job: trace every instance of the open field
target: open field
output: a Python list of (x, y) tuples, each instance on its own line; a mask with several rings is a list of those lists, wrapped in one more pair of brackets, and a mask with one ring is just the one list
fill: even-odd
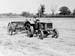
[(26, 33), (19, 33), (15, 35), (12, 36), (8, 35), (7, 30), (7, 24), (12, 21), (25, 21), (26, 18), (0, 18), (0, 56), (75, 56), (75, 18), (49, 18), (45, 19), (47, 18), (42, 19), (42, 17), (40, 20), (52, 21), (53, 23), (53, 27), (56, 28), (59, 34), (59, 38), (57, 39), (52, 38), (49, 36), (43, 40), (38, 39), (37, 37), (35, 38), (36, 37), (30, 38), (26, 37), (25, 34)]

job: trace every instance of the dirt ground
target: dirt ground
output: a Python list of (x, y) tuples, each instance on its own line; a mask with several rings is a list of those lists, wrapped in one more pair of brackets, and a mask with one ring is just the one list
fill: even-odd
[(53, 23), (53, 27), (56, 28), (59, 34), (59, 35), (58, 39), (51, 38), (49, 35), (48, 38), (46, 38), (42, 40), (41, 40), (36, 37), (31, 38), (27, 37), (25, 33), (19, 33), (15, 35), (12, 36), (8, 35), (7, 28), (7, 24), (12, 21), (25, 21), (26, 18), (0, 18), (0, 56), (75, 56), (75, 18), (43, 18), (45, 19), (41, 18), (40, 20), (51, 21)]

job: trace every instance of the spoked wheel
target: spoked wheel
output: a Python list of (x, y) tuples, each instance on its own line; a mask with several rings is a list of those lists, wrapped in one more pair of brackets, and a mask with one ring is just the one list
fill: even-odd
[(31, 23), (25, 23), (24, 27), (25, 25), (25, 28), (26, 34), (29, 30), (31, 25), (29, 24)]
[(52, 38), (58, 38), (58, 33), (56, 29), (53, 30), (53, 34)]
[(34, 31), (33, 26), (29, 25), (31, 26), (27, 26), (27, 36), (29, 37), (33, 37), (33, 33)]
[(17, 34), (16, 30), (9, 30), (8, 33), (9, 35), (13, 35)]
[(15, 27), (17, 26), (13, 25), (15, 24), (9, 23), (7, 28), (9, 36), (10, 35), (15, 35), (16, 34), (16, 30)]
[(45, 32), (42, 30), (40, 30), (39, 37), (39, 39), (42, 39), (47, 37), (47, 33), (46, 35)]
[(31, 25), (29, 24), (31, 23), (26, 23), (25, 26), (27, 31), (29, 29)]

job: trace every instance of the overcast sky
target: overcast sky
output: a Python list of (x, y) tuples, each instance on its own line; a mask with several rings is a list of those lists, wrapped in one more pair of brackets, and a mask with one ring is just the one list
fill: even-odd
[(32, 13), (36, 13), (40, 6), (40, 4), (44, 4), (46, 9), (45, 8), (46, 13), (50, 13), (51, 12), (51, 8), (54, 8), (56, 11), (57, 12), (59, 8), (59, 7), (64, 6), (68, 6), (72, 11), (75, 7), (75, 0), (0, 0), (0, 13), (11, 13), (9, 12), (17, 13), (21, 13), (23, 11), (31, 12)]

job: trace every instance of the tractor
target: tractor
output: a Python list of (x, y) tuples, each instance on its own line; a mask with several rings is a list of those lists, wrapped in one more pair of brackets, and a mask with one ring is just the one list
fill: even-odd
[(40, 39), (47, 38), (48, 35), (51, 35), (53, 39), (54, 38), (58, 38), (58, 33), (56, 29), (54, 28), (53, 27), (53, 23), (51, 22), (44, 21), (46, 22), (42, 21), (44, 20), (40, 21), (39, 19), (35, 19), (35, 20), (36, 21), (30, 20), (26, 22), (25, 23), (24, 25), (26, 30), (27, 36), (31, 38), (31, 37), (38, 36)]
[(20, 21), (16, 22), (18, 21), (10, 22), (8, 24), (8, 31), (10, 35), (13, 35), (19, 32), (20, 32), (24, 31), (27, 35), (27, 36), (31, 38), (34, 37), (39, 37), (40, 39), (47, 38), (50, 34), (52, 38), (58, 38), (58, 33), (57, 28), (56, 30), (53, 26), (53, 23), (49, 21), (50, 22), (46, 21), (37, 19), (28, 19), (30, 20), (26, 19), (28, 20), (22, 22)]

